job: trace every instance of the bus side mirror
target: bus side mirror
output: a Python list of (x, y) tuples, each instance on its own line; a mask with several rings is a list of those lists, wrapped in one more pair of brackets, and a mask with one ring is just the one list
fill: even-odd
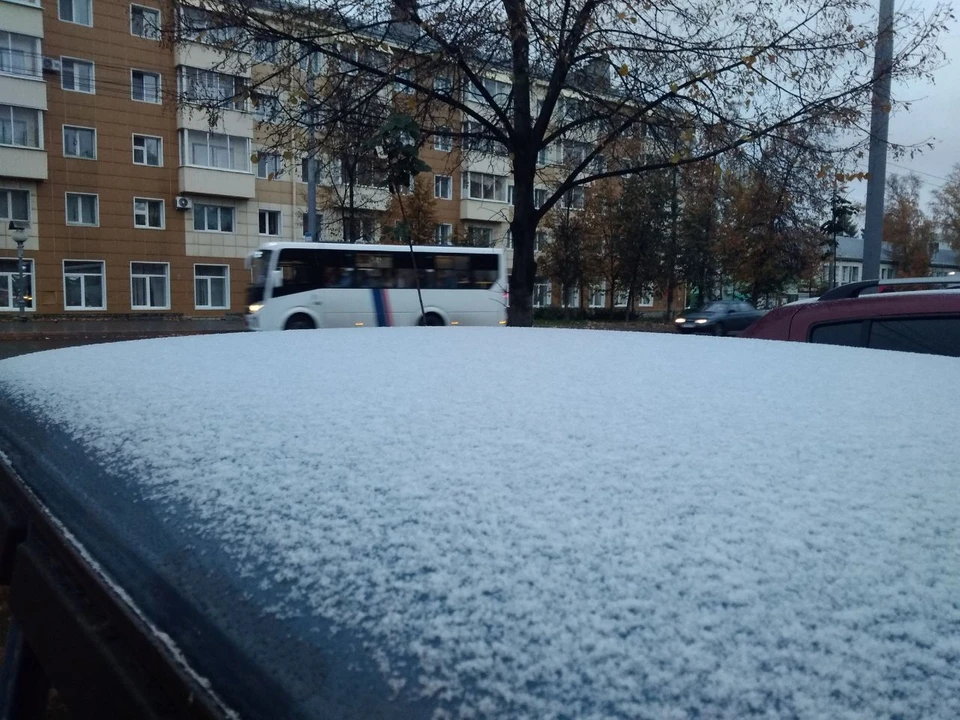
[(283, 270), (274, 270), (272, 275), (273, 283), (272, 283), (274, 287), (281, 287), (283, 284)]

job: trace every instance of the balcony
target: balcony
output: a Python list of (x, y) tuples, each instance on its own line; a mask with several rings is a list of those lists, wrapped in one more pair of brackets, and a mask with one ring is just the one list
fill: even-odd
[(203, 107), (181, 104), (178, 110), (177, 123), (178, 129), (183, 129), (214, 132), (220, 134), (250, 138), (254, 137), (254, 119), (250, 114), (236, 110), (222, 110), (218, 112), (217, 123), (211, 127), (209, 114)]
[(43, 9), (39, 3), (31, 4), (24, 2), (4, 2), (0, 0), (0, 13), (3, 17), (2, 27), (4, 31), (43, 38)]
[(0, 177), (34, 180), (44, 180), (48, 179), (47, 160), (47, 153), (41, 149), (5, 146), (0, 146)]
[(463, 198), (460, 203), (460, 217), (464, 220), (499, 223), (510, 222), (513, 216), (513, 207), (507, 203)]
[(43, 110), (47, 110), (47, 86), (42, 77), (35, 77), (27, 75), (0, 74), (0, 103), (16, 106)]
[(195, 42), (181, 42), (174, 46), (174, 61), (176, 65), (191, 67), (249, 78), (251, 74), (249, 57), (245, 55), (240, 61), (235, 54), (225, 50), (221, 50), (211, 46)]
[(256, 175), (251, 173), (216, 169), (212, 168), (189, 166), (180, 166), (179, 171), (179, 192), (183, 194), (198, 194), (227, 197), (253, 199), (256, 195)]

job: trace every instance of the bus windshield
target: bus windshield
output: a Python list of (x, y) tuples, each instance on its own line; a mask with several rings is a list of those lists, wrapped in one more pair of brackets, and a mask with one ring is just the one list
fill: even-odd
[(271, 262), (272, 252), (269, 250), (257, 250), (252, 254), (250, 267), (251, 271), (251, 279), (247, 289), (247, 304), (261, 303), (265, 297), (265, 289)]

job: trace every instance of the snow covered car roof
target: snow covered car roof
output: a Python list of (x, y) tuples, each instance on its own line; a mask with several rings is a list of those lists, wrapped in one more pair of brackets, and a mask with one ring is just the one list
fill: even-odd
[(78, 347), (0, 361), (0, 448), (56, 516), (241, 718), (417, 718), (956, 717), (960, 708), (960, 494), (956, 459), (942, 444), (944, 418), (954, 417), (959, 394), (930, 379), (958, 377), (957, 359), (839, 347), (653, 334), (534, 329), (414, 328), (204, 336)]

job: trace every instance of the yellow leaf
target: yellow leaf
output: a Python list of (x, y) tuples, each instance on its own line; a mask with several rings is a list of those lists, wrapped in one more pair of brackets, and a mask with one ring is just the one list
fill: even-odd
[(293, 152), (289, 150), (286, 150), (283, 154), (283, 158), (288, 161), (292, 160), (293, 158)]
[(629, 73), (629, 69), (626, 64), (622, 64), (617, 70), (618, 74), (622, 77), (626, 77)]
[(626, 19), (626, 14), (623, 12), (618, 12), (616, 15), (617, 19), (622, 20)]
[(670, 90), (672, 93), (676, 93), (678, 91), (678, 87), (677, 83), (671, 83), (670, 86)]
[(865, 47), (867, 43), (866, 40), (862, 39), (857, 42), (857, 46), (861, 49)]
[(863, 176), (865, 178), (863, 179), (869, 180), (871, 179), (871, 175), (869, 172), (865, 172)]
[(848, 24), (846, 27), (846, 31), (848, 32), (852, 32), (854, 29), (854, 25), (852, 24)]
[(835, 175), (835, 179), (838, 181), (843, 181), (844, 177), (843, 173), (836, 173)]
[(817, 179), (821, 179), (825, 177), (825, 172), (821, 170), (816, 173), (816, 177)]
[(255, 164), (259, 162), (259, 154), (255, 152), (250, 156), (251, 162)]
[(676, 164), (680, 162), (681, 158), (680, 154), (678, 153), (674, 153), (671, 157), (671, 158), (670, 162)]

